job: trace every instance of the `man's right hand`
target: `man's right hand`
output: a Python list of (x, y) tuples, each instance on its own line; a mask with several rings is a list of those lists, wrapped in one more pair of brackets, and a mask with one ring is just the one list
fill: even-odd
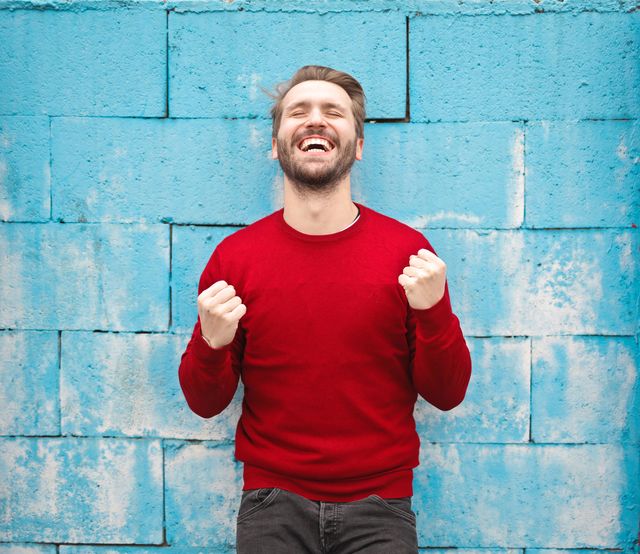
[(202, 335), (211, 348), (220, 348), (231, 343), (235, 335), (240, 319), (246, 312), (246, 308), (239, 296), (235, 295), (235, 289), (232, 285), (228, 285), (224, 279), (216, 282), (199, 294), (197, 303)]

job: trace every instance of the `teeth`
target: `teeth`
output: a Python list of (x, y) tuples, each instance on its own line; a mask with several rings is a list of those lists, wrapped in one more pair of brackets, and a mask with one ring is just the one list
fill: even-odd
[(311, 145), (319, 145), (323, 148), (325, 152), (331, 149), (330, 143), (326, 140), (321, 138), (314, 137), (310, 138), (304, 140), (300, 145), (300, 149), (304, 151), (308, 151)]

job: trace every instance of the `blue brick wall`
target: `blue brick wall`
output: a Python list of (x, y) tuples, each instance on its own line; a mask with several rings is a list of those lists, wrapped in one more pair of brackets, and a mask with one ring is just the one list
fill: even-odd
[(368, 100), (364, 159), (355, 166), (352, 181), (353, 198), (423, 231), (447, 264), (452, 302), (470, 347), (474, 369), (465, 402), (451, 412), (441, 412), (420, 399), (414, 412), (422, 443), (414, 500), (421, 550), (444, 554), (455, 547), (463, 554), (563, 554), (601, 550), (637, 554), (640, 516), (640, 320), (640, 11), (635, 0), (372, 1), (163, 0), (0, 0), (0, 406), (0, 553), (37, 554), (232, 553), (243, 469), (233, 458), (234, 429), (240, 413), (242, 384), (227, 411), (208, 421), (190, 412), (180, 390), (176, 370), (196, 317), (197, 277), (221, 238), (282, 206), (282, 175), (270, 156), (269, 99), (262, 93), (306, 63), (328, 64), (353, 73), (364, 85)]

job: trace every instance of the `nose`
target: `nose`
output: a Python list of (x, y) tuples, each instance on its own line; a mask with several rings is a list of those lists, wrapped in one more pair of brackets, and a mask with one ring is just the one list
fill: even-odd
[(321, 109), (317, 107), (310, 110), (309, 115), (306, 122), (306, 126), (309, 127), (326, 126), (326, 125)]

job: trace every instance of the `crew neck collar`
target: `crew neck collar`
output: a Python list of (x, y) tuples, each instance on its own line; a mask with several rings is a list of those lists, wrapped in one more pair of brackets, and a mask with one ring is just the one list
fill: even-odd
[(308, 234), (300, 232), (288, 224), (284, 218), (284, 207), (277, 211), (276, 218), (280, 227), (289, 235), (297, 239), (309, 242), (322, 242), (340, 240), (358, 233), (362, 227), (367, 217), (367, 208), (356, 201), (352, 202), (358, 207), (360, 213), (353, 223), (341, 230), (333, 233), (325, 234)]

